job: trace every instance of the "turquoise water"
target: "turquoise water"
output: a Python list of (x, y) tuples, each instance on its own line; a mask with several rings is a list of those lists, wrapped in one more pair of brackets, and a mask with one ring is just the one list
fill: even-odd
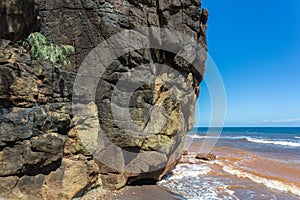
[[(300, 127), (238, 127), (234, 127), (230, 128), (226, 127), (225, 129), (224, 127), (216, 145), (219, 146), (227, 146), (236, 148), (240, 148), (251, 151), (260, 153), (282, 154), (278, 156), (288, 155), (293, 157), (295, 160), (300, 162)], [(194, 128), (188, 135), (195, 139), (199, 138), (208, 138), (211, 136), (207, 132), (208, 128)], [(214, 133), (212, 128), (212, 134)]]

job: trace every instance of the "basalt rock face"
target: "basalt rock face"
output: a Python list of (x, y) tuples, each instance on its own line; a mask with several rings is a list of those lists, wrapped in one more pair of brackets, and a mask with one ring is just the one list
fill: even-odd
[(151, 26), (168, 28), (179, 31), (189, 35), (198, 35), (199, 40), (202, 44), (203, 48), (206, 48), (206, 25), (208, 14), (206, 10), (200, 14), (201, 2), (197, 0), (115, 0), (40, 0), (41, 32), (54, 42), (57, 43), (70, 44), (76, 47), (76, 57), (73, 62), (77, 64), (72, 66), (77, 69), (89, 52), (99, 44), (114, 34), (125, 30)]
[(24, 48), (11, 46), (8, 41), (0, 39), (0, 143), (0, 198), (9, 199), (70, 199), (89, 187), (93, 185), (99, 185), (98, 175), (99, 171), (98, 167), (92, 159), (90, 159), (84, 148), (80, 146), (81, 142), (76, 142), (76, 135), (72, 123), (73, 118), (71, 110), (71, 104), (72, 90), (75, 74), (58, 68), (46, 62), (40, 62), (33, 60)]
[[(145, 179), (153, 181), (157, 181), (180, 160), (185, 133), (192, 129), (195, 104), (199, 93), (199, 84), (202, 80), (206, 62), (206, 25), (208, 14), (206, 10), (200, 11), (200, 2), (192, 0), (133, 0), (74, 0), (40, 0), (40, 9), (41, 31), (55, 44), (69, 44), (75, 46), (76, 54), (70, 57), (72, 64), (59, 69), (45, 61), (35, 61), (24, 48), (12, 45), (9, 41), (1, 40), (0, 45), (0, 187), (0, 198), (15, 199), (71, 199), (82, 195), (89, 190), (96, 187), (118, 189), (128, 184), (134, 184)], [(100, 43), (117, 33), (144, 27), (157, 27), (169, 29), (171, 37), (177, 31), (188, 37), (193, 37), (195, 44), (201, 46), (188, 51), (181, 52), (184, 41), (170, 38), (166, 45), (189, 57), (195, 57), (189, 63), (181, 56), (159, 49), (134, 49), (114, 59), (101, 75), (96, 73), (92, 67), (83, 70), (89, 75), (77, 82), (83, 67), (95, 64), (99, 61), (88, 55)], [(34, 29), (14, 29), (15, 35), (26, 35)], [(151, 40), (162, 41), (163, 32), (159, 31), (160, 35), (152, 33)], [(96, 82), (94, 98), (89, 89), (93, 88), (88, 82)], [(146, 42), (148, 37), (141, 34), (135, 38)], [(121, 41), (118, 45), (123, 46), (127, 41)], [(7, 38), (6, 34), (1, 34), (1, 38)], [(34, 10), (32, 16), (37, 16)], [(104, 56), (100, 53), (100, 59)]]
[(39, 16), (38, 18), (39, 10), (39, 0), (22, 0), (24, 1), (16, 0), (2, 0), (0, 3), (0, 38), (4, 38), (16, 41), (20, 39), (25, 38), (30, 33), (39, 29)]

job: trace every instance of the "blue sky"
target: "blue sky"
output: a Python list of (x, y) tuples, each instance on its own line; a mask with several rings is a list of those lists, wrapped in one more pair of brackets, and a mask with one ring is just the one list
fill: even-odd
[[(216, 64), (223, 78), (225, 86), (227, 98), (227, 108), (226, 126), (300, 126), (300, 0), (287, 0), (283, 1), (273, 0), (203, 0), (202, 6), (208, 9), (210, 14), (208, 24), (208, 33), (207, 31), (209, 53)], [(198, 111), (196, 113), (195, 126), (206, 126), (209, 124), (211, 117), (210, 97), (205, 83), (201, 83), (201, 94), (198, 103)]]

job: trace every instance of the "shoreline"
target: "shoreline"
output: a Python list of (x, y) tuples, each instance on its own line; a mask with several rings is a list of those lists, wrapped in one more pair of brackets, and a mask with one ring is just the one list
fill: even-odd
[[(248, 150), (226, 146), (215, 146), (211, 153), (204, 157), (203, 155), (197, 153), (198, 146), (201, 144), (196, 139), (184, 152), (181, 160), (179, 163), (179, 169), (175, 169), (175, 176), (185, 175), (194, 177), (196, 176), (190, 173), (197, 173), (201, 176), (208, 176), (212, 175), (214, 180), (221, 180), (225, 181), (223, 187), (219, 187), (217, 188), (222, 194), (227, 195), (231, 193), (236, 194), (241, 197), (245, 197), (244, 192), (250, 190), (258, 195), (262, 194), (271, 196), (275, 193), (278, 197), (293, 200), (299, 197), (294, 190), (300, 188), (299, 180), (291, 175), (298, 174), (297, 163), (290, 163), (288, 164), (280, 162), (281, 160), (272, 159), (270, 156), (252, 152)], [(168, 190), (168, 186), (159, 184), (155, 185), (148, 185), (137, 186), (127, 186), (122, 189), (113, 192), (103, 191), (101, 195), (95, 193), (88, 195), (80, 199), (87, 200), (93, 199), (114, 200), (183, 200), (187, 198), (183, 198), (178, 194), (183, 194), (183, 196), (188, 197), (180, 190), (173, 190), (178, 192), (177, 194), (170, 190)], [(276, 167), (270, 168), (266, 161)], [(226, 183), (226, 179), (229, 179), (234, 182)], [(199, 165), (200, 169), (196, 168), (194, 164)], [(278, 188), (278, 183), (282, 185), (282, 187)], [(92, 197), (92, 195), (97, 198), (86, 198), (88, 197)], [(263, 186), (260, 184), (269, 182)], [(183, 185), (178, 188), (187, 186), (182, 183)], [(188, 192), (190, 190), (183, 190), (184, 192)], [(204, 168), (200, 168), (203, 163)], [(291, 187), (292, 183), (296, 186)], [(192, 170), (187, 172), (190, 168)], [(188, 165), (194, 165), (193, 167)], [(239, 163), (239, 165), (234, 164)]]

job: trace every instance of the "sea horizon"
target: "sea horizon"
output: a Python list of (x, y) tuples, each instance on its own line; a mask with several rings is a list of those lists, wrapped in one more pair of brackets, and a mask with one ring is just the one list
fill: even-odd
[(211, 126), (195, 126), (192, 128), (300, 128), (300, 125), (294, 126), (244, 126), (240, 125), (242, 126), (225, 126), (221, 127), (215, 126), (209, 127)]

